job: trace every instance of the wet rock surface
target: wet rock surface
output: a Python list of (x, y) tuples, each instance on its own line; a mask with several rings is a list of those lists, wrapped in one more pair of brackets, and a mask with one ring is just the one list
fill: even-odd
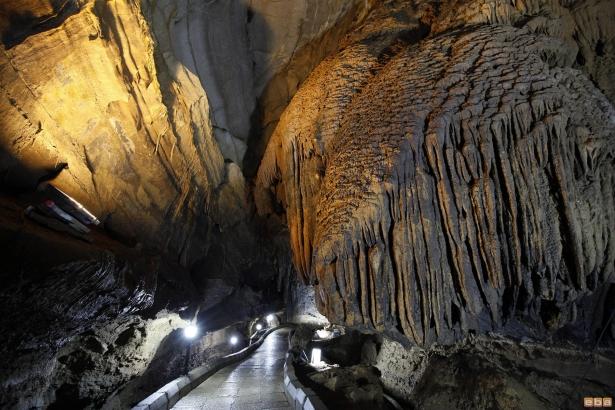
[[(293, 358), (294, 373), (297, 377), (301, 385), (316, 392), (319, 398), (331, 408), (350, 408), (354, 409), (371, 408), (377, 409), (386, 408), (383, 393), (383, 385), (380, 375), (380, 370), (374, 366), (377, 360), (377, 352), (380, 344), (376, 335), (366, 335), (354, 330), (337, 327), (333, 329), (329, 326), (329, 338), (321, 339), (315, 330), (323, 327), (309, 324), (301, 324), (295, 328), (290, 344), (290, 354)], [(313, 362), (313, 349), (321, 349), (321, 362), (317, 363)]]
[(284, 358), (288, 345), (288, 331), (284, 329), (279, 329), (270, 334), (258, 348), (247, 358), (237, 363), (233, 363), (215, 373), (178, 402), (172, 409), (198, 408), (225, 409), (239, 409), (243, 408), (288, 410), (296, 407), (289, 405), (284, 394), (283, 376)]

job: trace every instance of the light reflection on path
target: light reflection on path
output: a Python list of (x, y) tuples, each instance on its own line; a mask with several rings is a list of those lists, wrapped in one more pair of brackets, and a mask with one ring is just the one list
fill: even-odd
[(217, 372), (178, 402), (172, 409), (215, 410), (231, 409), (236, 410), (291, 409), (284, 394), (283, 377), (283, 369), (285, 354), (288, 348), (288, 329), (280, 329), (269, 335), (258, 349), (248, 358), (241, 362), (233, 364)]

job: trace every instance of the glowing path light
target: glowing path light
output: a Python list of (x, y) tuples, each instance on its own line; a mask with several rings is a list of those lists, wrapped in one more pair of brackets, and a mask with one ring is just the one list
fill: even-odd
[(311, 362), (309, 362), (313, 365), (317, 365), (321, 363), (321, 349), (317, 348), (313, 348), (311, 354)]
[(318, 338), (322, 339), (326, 339), (330, 337), (331, 336), (331, 332), (327, 330), (324, 329), (320, 329), (316, 331)]
[(192, 339), (196, 337), (198, 334), (198, 328), (196, 325), (192, 324), (191, 324), (183, 329), (184, 333), (184, 337), (188, 339)]
[(256, 325), (256, 330), (260, 330), (262, 329), (262, 325), (260, 323)]
[(231, 346), (232, 345), (236, 345), (238, 342), (238, 338), (236, 336), (232, 336), (230, 339)]

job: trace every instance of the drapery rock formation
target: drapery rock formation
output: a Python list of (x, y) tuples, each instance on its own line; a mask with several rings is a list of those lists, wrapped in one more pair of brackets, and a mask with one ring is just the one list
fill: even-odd
[[(281, 118), (258, 171), (256, 199), (262, 215), (285, 210), (295, 266), (315, 286), (320, 309), (332, 322), (374, 330), (424, 346), (456, 340), (469, 333), (496, 330), (522, 335), (568, 327), (584, 338), (594, 339), (608, 318), (602, 317), (614, 267), (614, 165), (615, 111), (609, 98), (611, 82), (601, 91), (600, 68), (594, 65), (585, 73), (576, 58), (586, 40), (574, 42), (575, 37), (593, 38), (612, 45), (612, 29), (600, 16), (597, 30), (586, 16), (614, 15), (608, 2), (583, 2), (575, 7), (543, 4), (517, 10), (506, 2), (476, 2), (437, 10), (427, 3), (417, 7), (407, 2), (387, 2), (359, 29), (348, 37), (340, 52), (321, 63), (304, 83)], [(560, 25), (561, 36), (552, 31)]]

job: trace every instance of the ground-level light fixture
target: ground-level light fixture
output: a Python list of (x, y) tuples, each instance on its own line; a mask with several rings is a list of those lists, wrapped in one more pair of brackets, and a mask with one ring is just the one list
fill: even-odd
[(315, 331), (319, 339), (327, 339), (330, 337), (331, 337), (332, 332), (328, 330), (324, 329), (319, 329)]
[(313, 365), (319, 365), (321, 362), (321, 353), (322, 353), (320, 348), (313, 348), (311, 354), (311, 359), (310, 363)]
[(192, 339), (196, 337), (197, 336), (199, 331), (197, 326), (195, 324), (191, 324), (189, 325), (183, 329), (184, 337), (188, 339)]
[(238, 342), (238, 337), (236, 336), (232, 336), (230, 339), (230, 344), (232, 345), (236, 345)]
[(258, 323), (257, 325), (256, 323), (256, 330), (261, 330), (263, 328), (262, 324)]

